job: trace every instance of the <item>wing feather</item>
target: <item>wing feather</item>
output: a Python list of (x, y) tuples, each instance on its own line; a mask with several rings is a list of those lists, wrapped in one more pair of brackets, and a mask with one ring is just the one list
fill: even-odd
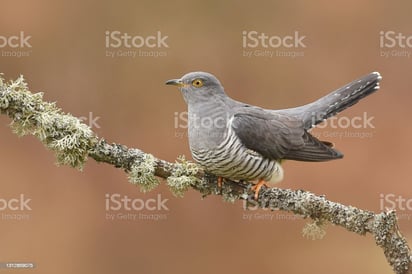
[(313, 136), (304, 129), (303, 121), (295, 117), (269, 112), (262, 109), (249, 106), (244, 106), (234, 112), (231, 126), (237, 136), (246, 147), (261, 154), (263, 157), (276, 160), (285, 159), (304, 161), (326, 161), (344, 157), (340, 152), (330, 147), (328, 142), (324, 143)]

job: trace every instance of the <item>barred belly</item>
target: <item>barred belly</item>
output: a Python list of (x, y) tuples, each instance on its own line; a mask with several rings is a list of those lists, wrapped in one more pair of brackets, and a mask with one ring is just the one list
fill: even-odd
[(227, 135), (223, 142), (214, 149), (205, 150), (201, 149), (196, 150), (191, 149), (193, 158), (207, 171), (216, 175), (234, 180), (245, 180), (249, 181), (261, 179), (275, 183), (281, 181), (283, 177), (283, 172), (280, 164), (273, 160), (265, 158), (258, 153), (245, 147), (234, 133), (230, 129)]

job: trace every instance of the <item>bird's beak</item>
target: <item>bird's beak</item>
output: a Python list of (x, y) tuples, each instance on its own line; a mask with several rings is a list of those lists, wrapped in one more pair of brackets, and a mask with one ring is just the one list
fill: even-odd
[(180, 87), (184, 87), (185, 85), (182, 81), (181, 79), (172, 79), (165, 82), (166, 85), (172, 85)]

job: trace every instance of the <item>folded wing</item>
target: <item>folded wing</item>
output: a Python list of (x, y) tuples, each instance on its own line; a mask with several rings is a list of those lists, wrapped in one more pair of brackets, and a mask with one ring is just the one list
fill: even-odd
[(340, 152), (330, 147), (330, 143), (320, 141), (305, 130), (302, 121), (295, 117), (269, 112), (263, 109), (250, 106), (244, 106), (236, 110), (230, 125), (237, 136), (241, 141), (245, 147), (259, 153), (264, 157), (275, 160), (286, 159), (302, 161), (310, 161), (314, 162), (325, 161), (342, 158), (344, 156)]

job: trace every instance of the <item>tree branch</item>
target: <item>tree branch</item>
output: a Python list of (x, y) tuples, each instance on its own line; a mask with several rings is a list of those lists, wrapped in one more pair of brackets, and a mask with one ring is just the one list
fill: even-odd
[(361, 235), (368, 233), (372, 234), (377, 245), (382, 248), (388, 262), (396, 274), (412, 273), (412, 262), (411, 251), (397, 224), (397, 217), (394, 211), (375, 213), (329, 201), (323, 196), (319, 196), (306, 191), (263, 187), (259, 194), (258, 200), (254, 200), (250, 190), (251, 184), (247, 182), (237, 182), (226, 180), (220, 189), (216, 183), (216, 176), (205, 173), (195, 164), (181, 158), (174, 164), (157, 158), (138, 149), (129, 148), (119, 144), (110, 144), (103, 139), (99, 139), (95, 133), (78, 119), (69, 114), (65, 114), (53, 103), (42, 101), (42, 93), (31, 94), (23, 77), (6, 83), (0, 75), (0, 112), (9, 116), (12, 120), (11, 127), (18, 135), (34, 135), (48, 148), (55, 152), (59, 164), (68, 165), (81, 169), (89, 156), (98, 162), (104, 162), (124, 170), (128, 175), (129, 181), (140, 186), (142, 191), (149, 191), (156, 187), (160, 182), (157, 178), (163, 178), (176, 196), (181, 196), (190, 188), (197, 190), (204, 196), (212, 194), (221, 195), (227, 201), (246, 200), (251, 205), (277, 210), (287, 211), (315, 221), (305, 226), (303, 233), (307, 236), (318, 238), (322, 237), (324, 233), (323, 226), (329, 222)]

